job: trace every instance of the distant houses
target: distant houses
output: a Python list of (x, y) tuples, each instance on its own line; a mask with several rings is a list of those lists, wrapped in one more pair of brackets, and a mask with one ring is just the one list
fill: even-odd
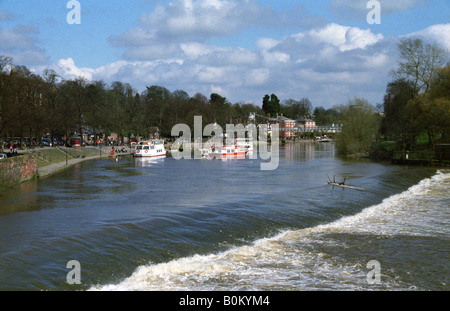
[(315, 128), (316, 126), (316, 122), (310, 119), (304, 117), (300, 117), (295, 120), (295, 122), (298, 128), (305, 128), (303, 129)]
[(295, 138), (297, 132), (318, 132), (335, 133), (340, 132), (342, 126), (333, 124), (331, 125), (321, 126), (317, 126), (316, 122), (310, 118), (304, 117), (300, 117), (294, 120), (286, 117), (282, 115), (277, 114), (276, 117), (271, 118), (270, 116), (268, 117), (269, 129), (269, 134), (272, 135), (271, 124), (278, 124), (281, 138), (287, 140)]

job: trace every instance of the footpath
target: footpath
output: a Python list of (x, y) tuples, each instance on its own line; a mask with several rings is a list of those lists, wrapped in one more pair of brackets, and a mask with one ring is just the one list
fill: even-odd
[[(111, 147), (103, 147), (100, 153), (99, 147), (95, 147), (97, 155), (80, 157), (76, 158), (72, 158), (55, 163), (50, 164), (45, 166), (38, 166), (37, 170), (37, 174), (38, 178), (44, 178), (54, 174), (72, 166), (78, 163), (91, 160), (106, 158), (111, 157)], [(115, 152), (113, 156), (123, 156), (130, 155), (130, 151), (128, 147), (127, 153), (117, 153)]]
[(103, 158), (108, 156), (92, 156), (94, 157), (90, 157), (78, 159), (73, 159), (66, 161), (61, 162), (37, 168), (37, 174), (39, 178), (42, 178), (47, 177), (53, 174), (72, 166), (76, 164), (84, 161)]

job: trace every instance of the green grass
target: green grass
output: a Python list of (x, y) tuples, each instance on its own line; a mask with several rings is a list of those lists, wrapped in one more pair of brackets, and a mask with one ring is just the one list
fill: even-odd
[(37, 163), (38, 168), (45, 167), (54, 164), (66, 161), (66, 149), (67, 151), (67, 161), (75, 158), (80, 158), (91, 157), (99, 155), (99, 151), (95, 148), (81, 148), (81, 150), (77, 150), (73, 148), (62, 148), (60, 149), (54, 148), (50, 149), (40, 150), (34, 151), (30, 151), (31, 154), (35, 155)]

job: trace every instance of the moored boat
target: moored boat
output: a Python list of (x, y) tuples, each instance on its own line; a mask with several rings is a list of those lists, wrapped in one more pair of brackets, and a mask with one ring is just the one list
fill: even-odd
[(236, 146), (237, 148), (241, 148), (245, 150), (249, 153), (253, 152), (254, 147), (253, 140), (246, 138), (239, 138), (237, 139), (236, 140)]
[(135, 149), (132, 153), (134, 157), (141, 158), (145, 157), (148, 158), (157, 158), (166, 157), (166, 152), (164, 144), (164, 141), (160, 140), (150, 140), (148, 141), (142, 141), (135, 145)]
[(245, 159), (248, 152), (248, 151), (241, 147), (235, 146), (237, 145), (233, 145), (231, 146), (223, 146), (214, 148), (214, 147), (210, 150), (212, 151), (208, 153), (208, 157), (212, 159)]
[(330, 142), (331, 142), (331, 139), (330, 139), (326, 137), (322, 138), (317, 141), (323, 143)]

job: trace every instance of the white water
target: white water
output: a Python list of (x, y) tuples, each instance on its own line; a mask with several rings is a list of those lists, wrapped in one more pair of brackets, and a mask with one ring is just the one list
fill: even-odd
[[(439, 171), (435, 176), (423, 180), (402, 193), (387, 198), (381, 203), (367, 208), (355, 215), (346, 217), (331, 223), (295, 231), (285, 231), (274, 237), (255, 241), (252, 245), (234, 248), (222, 253), (206, 255), (197, 255), (160, 264), (151, 264), (138, 267), (132, 275), (118, 284), (92, 286), (91, 290), (136, 290), (141, 291), (164, 290), (195, 290), (200, 291), (221, 290), (303, 290), (330, 289), (334, 290), (407, 289), (418, 289), (413, 280), (405, 281), (403, 276), (398, 276), (402, 261), (387, 267), (382, 266), (383, 276), (381, 284), (375, 286), (367, 284), (367, 257), (359, 257), (360, 253), (372, 254), (370, 247), (374, 243), (404, 238), (433, 238), (445, 240), (449, 238), (450, 172)], [(359, 251), (353, 251), (355, 237), (362, 240)], [(373, 255), (381, 256), (384, 250), (377, 248)], [(395, 253), (395, 248), (387, 247), (385, 252)], [(370, 259), (383, 261), (383, 257)], [(443, 249), (442, 256), (448, 256)], [(441, 281), (440, 286), (448, 286)], [(345, 255), (346, 250), (353, 253)]]

